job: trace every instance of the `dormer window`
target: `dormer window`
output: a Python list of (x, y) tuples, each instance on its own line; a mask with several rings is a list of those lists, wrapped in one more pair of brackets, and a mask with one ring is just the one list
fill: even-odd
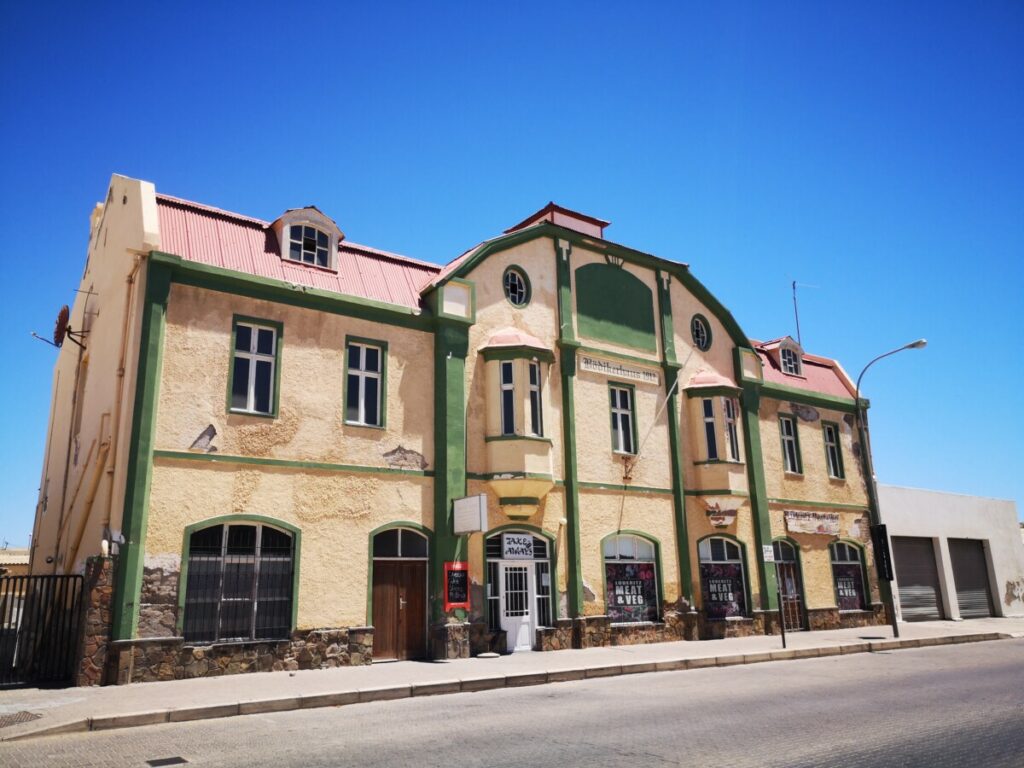
[(329, 237), (327, 233), (309, 225), (296, 224), (289, 227), (290, 233), (288, 254), (291, 260), (298, 261), (326, 268), (329, 264)]
[(781, 347), (780, 352), (781, 368), (784, 373), (798, 376), (802, 375), (802, 367), (799, 353), (794, 349), (787, 347)]

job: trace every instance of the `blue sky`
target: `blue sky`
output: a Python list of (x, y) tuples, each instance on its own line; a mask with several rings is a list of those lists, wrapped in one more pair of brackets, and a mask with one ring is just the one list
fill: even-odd
[(864, 379), (871, 400), (875, 462), (881, 482), (1014, 499), (1024, 514), (1022, 359), (1013, 342), (1024, 316), (1024, 5), (1016, 2), (832, 4), (598, 4), (325, 4), (319, 7), (200, 4), (5, 4), (0, 21), (0, 142), (4, 149), (0, 202), (8, 221), (1, 261), (8, 290), (0, 311), (8, 374), (0, 378), (0, 399), (8, 405), (0, 450), (0, 539), (24, 546), (31, 530), (46, 430), (54, 350), (28, 336), (33, 329), (47, 336), (59, 305), (72, 302), (85, 255), (88, 214), (114, 172), (152, 180), (160, 191), (271, 220), (288, 207), (317, 204), (354, 240), (441, 263), (520, 220), (550, 200), (612, 221), (608, 238), (689, 265), (755, 339), (795, 332), (789, 282), (801, 281), (801, 325), (807, 350), (836, 357), (854, 377), (873, 356), (923, 335), (930, 346), (882, 361)]

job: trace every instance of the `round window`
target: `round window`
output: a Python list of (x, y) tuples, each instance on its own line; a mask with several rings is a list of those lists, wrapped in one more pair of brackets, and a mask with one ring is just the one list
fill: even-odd
[(530, 301), (530, 290), (529, 283), (523, 271), (516, 267), (510, 267), (504, 272), (503, 281), (504, 295), (511, 304), (518, 307), (524, 306)]
[(709, 349), (711, 345), (711, 334), (709, 325), (707, 321), (703, 316), (698, 314), (693, 316), (691, 323), (691, 333), (694, 344), (700, 350), (705, 351)]

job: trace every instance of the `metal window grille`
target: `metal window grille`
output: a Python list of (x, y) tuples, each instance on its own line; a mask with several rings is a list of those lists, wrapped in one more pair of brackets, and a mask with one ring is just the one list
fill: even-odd
[(294, 541), (290, 534), (264, 525), (244, 524), (225, 524), (199, 530), (191, 534), (187, 576), (184, 621), (184, 638), (192, 643), (285, 638), (290, 634), (293, 593)]

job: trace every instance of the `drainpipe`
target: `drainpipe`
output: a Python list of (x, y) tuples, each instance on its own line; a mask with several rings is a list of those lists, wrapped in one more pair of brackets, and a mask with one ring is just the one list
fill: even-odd
[(110, 441), (105, 441), (100, 446), (95, 470), (90, 483), (86, 498), (84, 510), (67, 557), (65, 559), (64, 568), (65, 574), (71, 574), (84, 532), (92, 512), (93, 505), (103, 473), (107, 453), (110, 447)]

